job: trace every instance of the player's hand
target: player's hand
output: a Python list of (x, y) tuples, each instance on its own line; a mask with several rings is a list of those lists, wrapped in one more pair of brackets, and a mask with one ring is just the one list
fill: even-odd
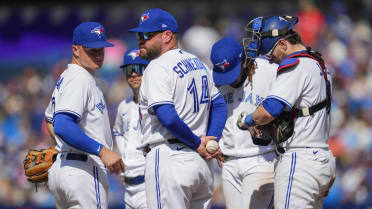
[(199, 147), (198, 147), (196, 151), (204, 158), (208, 160), (212, 159), (213, 157), (213, 155), (207, 152), (206, 147), (207, 142), (210, 140), (216, 140), (216, 137), (212, 136), (201, 136), (200, 139), (201, 139), (201, 143)]
[(110, 171), (110, 173), (113, 173), (118, 174), (125, 171), (124, 164), (120, 155), (110, 150), (105, 147), (104, 146), (99, 154), (99, 158), (100, 157), (104, 164)]

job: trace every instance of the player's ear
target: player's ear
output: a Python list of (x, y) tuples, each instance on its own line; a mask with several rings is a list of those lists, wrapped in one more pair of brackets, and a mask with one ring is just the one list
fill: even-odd
[(165, 43), (169, 43), (172, 39), (172, 37), (173, 33), (169, 30), (165, 31), (162, 33), (162, 38)]
[(74, 58), (75, 57), (79, 57), (80, 51), (80, 47), (77, 45), (72, 45), (72, 50)]
[(286, 40), (282, 39), (278, 41), (280, 41), (279, 45), (280, 43), (280, 47), (283, 51), (287, 51), (289, 42)]

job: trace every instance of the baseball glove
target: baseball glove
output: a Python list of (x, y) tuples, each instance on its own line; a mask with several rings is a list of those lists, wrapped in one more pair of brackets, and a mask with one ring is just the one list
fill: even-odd
[(52, 165), (55, 160), (58, 153), (56, 149), (54, 148), (46, 148), (48, 149), (34, 150), (29, 150), (24, 160), (24, 166), (25, 174), (27, 178), (28, 181), (32, 183), (38, 183), (47, 182), (48, 180), (48, 171)]
[(270, 123), (265, 125), (257, 126), (257, 128), (263, 135), (272, 139), (275, 143), (275, 144), (279, 144), (284, 142), (288, 140), (293, 134), (294, 130), (294, 121), (292, 117), (291, 116), (291, 112), (289, 112), (283, 111), (282, 113), (271, 122)]

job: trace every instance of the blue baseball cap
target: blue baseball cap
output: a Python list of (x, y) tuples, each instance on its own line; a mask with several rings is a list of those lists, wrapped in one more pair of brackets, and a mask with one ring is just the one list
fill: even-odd
[(97, 48), (110, 47), (114, 46), (114, 45), (106, 41), (105, 31), (103, 26), (99, 23), (95, 22), (83, 22), (74, 29), (73, 34), (73, 39), (72, 44), (77, 45), (81, 45), (88, 48)]
[(141, 16), (138, 27), (129, 30), (129, 32), (149, 32), (164, 31), (169, 30), (173, 32), (178, 32), (178, 24), (176, 20), (172, 15), (165, 11), (157, 8), (158, 9), (151, 9), (144, 12)]
[(241, 70), (241, 61), (243, 54), (243, 48), (235, 39), (229, 38), (223, 38), (217, 42), (212, 46), (211, 55), (211, 60), (213, 64), (213, 78), (216, 85), (221, 86), (230, 84), (237, 80), (240, 74)]
[(149, 63), (149, 61), (141, 58), (139, 55), (140, 55), (140, 53), (139, 49), (135, 49), (131, 50), (128, 50), (124, 55), (123, 64), (119, 67), (121, 68), (126, 67), (124, 66), (135, 64), (139, 64), (148, 65)]

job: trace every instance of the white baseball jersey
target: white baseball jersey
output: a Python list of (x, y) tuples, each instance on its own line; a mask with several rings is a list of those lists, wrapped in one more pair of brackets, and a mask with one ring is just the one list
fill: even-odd
[(255, 110), (268, 94), (276, 78), (277, 64), (270, 64), (266, 59), (260, 58), (255, 59), (257, 66), (257, 68), (252, 78), (253, 85), (246, 79), (245, 83), (240, 88), (234, 88), (228, 85), (225, 85), (218, 88), (228, 107), (228, 118), (223, 132), (223, 136), (219, 143), (221, 150), (225, 155), (239, 157), (246, 157), (264, 153), (272, 150), (272, 146), (258, 146), (253, 143), (250, 133), (247, 131), (242, 130), (237, 127), (236, 122), (241, 112), (246, 112), (250, 113)]
[(134, 177), (144, 175), (145, 158), (142, 151), (137, 149), (140, 145), (142, 136), (140, 126), (139, 119), (139, 115), (138, 104), (134, 103), (133, 97), (129, 97), (121, 102), (119, 105), (113, 130), (113, 135), (119, 151), (125, 163), (125, 176), (130, 177)]
[[(85, 134), (105, 146), (109, 149), (112, 149), (112, 140), (111, 131), (108, 114), (104, 97), (93, 76), (88, 71), (76, 64), (69, 64), (68, 67), (61, 75), (52, 94), (52, 98), (45, 112), (46, 119), (51, 122), (53, 121), (53, 116), (58, 113), (68, 113), (76, 116), (79, 126)], [(66, 152), (83, 153), (85, 152), (75, 149), (66, 143), (56, 134), (56, 143), (57, 141), (56, 149), (60, 152)], [(103, 165), (101, 160), (98, 156), (92, 155), (88, 155), (93, 158), (98, 164)]]
[[(284, 69), (289, 72), (283, 72), (277, 75), (277, 79), (268, 97), (275, 98), (283, 102), (292, 108), (297, 108), (299, 109), (312, 106), (321, 102), (326, 98), (326, 83), (322, 74), (322, 71), (317, 61), (309, 58), (299, 58), (300, 60), (299, 64), (293, 69)], [(326, 107), (309, 116), (296, 118), (294, 132), (293, 136), (285, 143), (284, 147), (309, 147), (328, 148), (328, 141), (330, 122), (329, 114), (326, 113)], [(331, 80), (330, 76), (327, 72), (328, 80)]]
[(214, 83), (211, 75), (207, 67), (195, 56), (189, 53), (179, 49), (174, 49), (163, 54), (159, 57), (151, 61), (144, 73), (141, 84), (139, 97), (140, 113), (142, 116), (141, 123), (141, 127), (143, 135), (143, 139), (142, 146), (161, 142), (174, 137), (168, 130), (161, 125), (156, 115), (154, 115), (153, 107), (162, 104), (173, 104), (181, 120), (185, 122), (195, 135), (199, 136), (206, 135), (209, 116), (209, 110), (211, 101), (217, 97), (219, 93)]
[[(108, 195), (109, 187), (107, 175), (107, 170), (100, 158), (95, 155), (85, 153), (70, 146), (66, 143), (57, 135), (55, 137), (57, 143), (56, 148), (60, 153), (49, 171), (48, 180), (48, 187), (54, 197), (57, 208), (108, 208)], [(103, 95), (94, 78), (87, 70), (75, 64), (69, 64), (67, 68), (61, 75), (52, 94), (52, 98), (45, 112), (45, 116), (49, 122), (53, 122), (54, 115), (58, 113), (68, 113), (74, 115), (77, 119), (77, 123), (84, 133), (93, 139), (110, 149), (112, 148), (112, 139), (110, 126), (107, 109)], [(87, 161), (67, 159), (67, 152), (72, 153), (83, 153), (88, 155)]]

